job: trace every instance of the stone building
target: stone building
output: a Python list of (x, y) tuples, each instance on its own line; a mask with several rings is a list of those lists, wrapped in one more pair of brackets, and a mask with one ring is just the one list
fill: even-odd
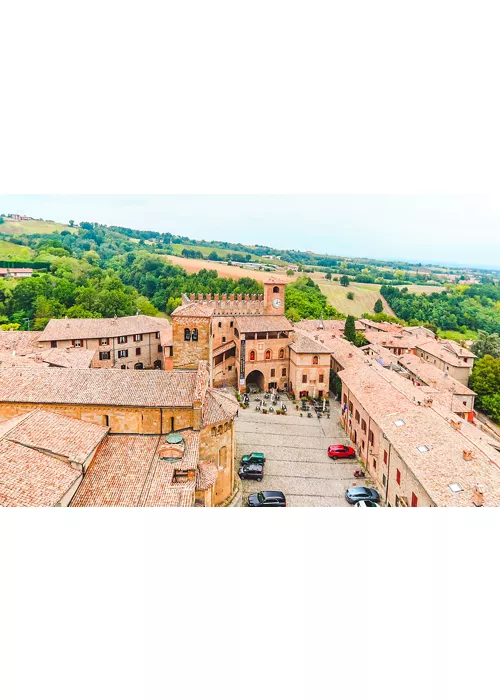
[(95, 319), (52, 319), (38, 338), (38, 345), (43, 349), (59, 349), (82, 348), (94, 351), (94, 359), (92, 364), (94, 368), (145, 369), (162, 369), (164, 365), (164, 346), (162, 345), (161, 332), (169, 328), (171, 323), (166, 319), (137, 314), (136, 316)]
[(253, 386), (265, 391), (277, 389), (291, 391), (298, 395), (323, 396), (328, 392), (329, 372), (328, 353), (308, 337), (307, 333), (296, 327), (285, 317), (285, 281), (270, 279), (264, 283), (264, 295), (213, 295), (184, 296), (182, 305), (172, 313), (173, 339), (173, 368), (178, 369), (188, 369), (196, 366), (199, 361), (206, 361), (210, 364), (213, 385), (219, 387), (230, 386), (243, 390)]
[(121, 372), (110, 369), (96, 370), (19, 367), (0, 370), (0, 422), (15, 420), (40, 408), (81, 424), (98, 426), (107, 435), (88, 468), (83, 470), (83, 480), (74, 499), (74, 505), (126, 505), (130, 506), (165, 505), (219, 505), (230, 503), (235, 494), (234, 451), (234, 419), (239, 406), (233, 398), (211, 387), (208, 364), (201, 362), (196, 370), (177, 371)]

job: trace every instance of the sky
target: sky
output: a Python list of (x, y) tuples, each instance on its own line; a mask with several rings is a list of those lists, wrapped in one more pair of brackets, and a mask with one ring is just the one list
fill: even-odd
[(199, 239), (269, 245), (278, 248), (304, 250), (341, 256), (500, 267), (500, 197), (473, 195), (181, 195), (100, 195), (0, 195), (0, 214), (16, 213), (67, 223), (70, 219), (163, 232)]

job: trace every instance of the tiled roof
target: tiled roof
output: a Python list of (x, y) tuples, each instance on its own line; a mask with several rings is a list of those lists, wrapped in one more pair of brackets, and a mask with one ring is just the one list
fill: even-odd
[(428, 385), (444, 391), (459, 395), (476, 396), (475, 392), (460, 382), (445, 374), (444, 372), (434, 365), (426, 362), (417, 356), (412, 354), (408, 354), (396, 357), (398, 364), (406, 369), (417, 377), (422, 382)]
[(196, 477), (196, 490), (206, 490), (215, 484), (218, 474), (218, 469), (216, 465), (209, 461), (200, 462)]
[(235, 398), (221, 390), (210, 388), (207, 391), (202, 411), (202, 420), (203, 426), (206, 426), (232, 420), (236, 415), (236, 413), (239, 409), (239, 405)]
[(68, 463), (11, 441), (2, 437), (0, 441), (0, 507), (47, 507), (56, 506), (81, 475), (80, 471), (71, 467)]
[[(479, 443), (472, 440), (470, 435), (454, 429), (438, 410), (418, 404), (425, 395), (411, 385), (408, 381), (392, 372), (376, 366), (341, 371), (340, 376), (345, 385), (367, 411), (372, 419), (379, 427), (435, 503), (440, 506), (472, 506), (472, 493), (475, 486), (479, 484), (484, 488), (485, 505), (500, 506), (500, 455), (496, 463), (491, 458), (491, 451), (487, 455)], [(458, 482), (464, 490), (456, 495), (448, 487)], [(472, 461), (464, 461), (463, 450), (472, 449), (473, 457)], [(417, 448), (424, 445), (428, 448), (428, 452), (420, 452)], [(395, 422), (401, 419), (404, 423), (397, 427)]]
[(200, 303), (193, 302), (188, 304), (179, 306), (172, 312), (171, 316), (174, 317), (204, 318), (211, 317), (214, 312), (214, 308), (211, 306), (204, 306)]
[(16, 354), (24, 355), (39, 350), (38, 340), (41, 334), (39, 331), (0, 331), (0, 351), (16, 351)]
[(212, 355), (214, 358), (223, 353), (226, 352), (236, 346), (235, 340), (231, 340), (219, 346), (213, 350)]
[(85, 339), (106, 338), (138, 334), (155, 333), (169, 325), (169, 321), (165, 318), (145, 316), (140, 314), (135, 316), (97, 319), (52, 319), (40, 336), (39, 340), (43, 342), (62, 340)]
[(193, 371), (129, 370), (103, 369), (70, 369), (21, 367), (17, 368), (0, 369), (0, 402), (45, 404), (138, 406), (151, 407), (187, 407), (192, 405), (197, 373)]
[(293, 330), (293, 326), (284, 315), (244, 315), (235, 317), (240, 333), (289, 331)]
[(52, 348), (38, 353), (43, 361), (54, 367), (71, 368), (90, 368), (93, 359), (96, 351), (82, 348), (72, 348), (62, 349)]
[(26, 365), (32, 365), (49, 367), (48, 363), (43, 363), (39, 350), (37, 355), (22, 355), (7, 351), (0, 351), (0, 367), (3, 368), (14, 367)]
[(388, 333), (370, 330), (365, 330), (364, 335), (369, 343), (376, 343), (389, 348), (412, 349), (416, 348), (423, 339), (427, 339), (425, 336), (411, 335), (402, 336), (401, 334), (396, 335)]
[[(474, 354), (465, 348), (447, 343), (441, 343), (436, 340), (425, 340), (418, 342), (416, 348), (434, 357), (440, 358), (447, 363), (457, 367), (462, 367), (466, 366), (462, 359), (467, 358), (475, 359), (477, 357)], [(471, 367), (471, 363), (467, 366)]]
[(295, 352), (299, 354), (331, 354), (331, 351), (323, 344), (315, 340), (308, 334), (303, 331), (295, 330), (295, 336), (294, 340), (289, 347)]
[(6, 439), (22, 445), (63, 457), (82, 465), (108, 433), (108, 428), (40, 409), (37, 409), (5, 423), (0, 423), (0, 432)]

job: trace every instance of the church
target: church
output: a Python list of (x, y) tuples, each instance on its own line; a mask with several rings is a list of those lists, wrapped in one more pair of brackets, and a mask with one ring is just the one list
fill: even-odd
[(285, 292), (286, 282), (276, 279), (270, 279), (264, 282), (264, 295), (199, 295), (183, 296), (182, 303), (172, 314), (172, 346), (173, 368), (178, 370), (195, 369), (200, 361), (208, 362), (211, 373), (211, 384), (216, 387), (233, 387), (241, 391), (248, 391), (253, 388), (268, 391), (279, 389), (287, 391), (297, 398), (308, 395), (315, 398), (327, 397), (328, 393), (331, 351), (322, 343), (315, 340), (307, 333), (294, 326), (285, 316)]

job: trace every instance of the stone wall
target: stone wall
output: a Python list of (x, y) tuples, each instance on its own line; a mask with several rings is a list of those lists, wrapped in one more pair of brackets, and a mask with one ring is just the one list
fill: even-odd
[[(181, 317), (177, 318), (172, 316), (173, 342), (174, 351), (173, 362), (174, 369), (197, 369), (200, 361), (207, 361), (211, 362), (211, 351), (212, 347), (211, 330), (211, 319), (207, 318), (191, 318)], [(192, 335), (193, 330), (197, 330), (198, 334), (198, 341), (185, 340), (185, 329), (189, 329)]]
[(219, 472), (214, 491), (214, 505), (218, 505), (233, 495), (235, 478), (234, 469), (235, 446), (234, 443), (234, 421), (228, 421), (228, 422), (211, 426), (203, 429), (200, 436), (200, 461), (206, 460), (211, 461), (218, 466)]
[[(309, 396), (315, 398), (328, 396), (329, 386), (330, 358), (330, 354), (320, 354), (317, 356), (318, 360), (318, 364), (314, 364), (314, 355), (310, 354), (298, 354), (291, 350), (290, 361), (290, 375), (291, 389), (297, 398), (299, 397), (301, 392), (307, 392)], [(306, 376), (306, 382), (302, 381), (304, 376)]]

